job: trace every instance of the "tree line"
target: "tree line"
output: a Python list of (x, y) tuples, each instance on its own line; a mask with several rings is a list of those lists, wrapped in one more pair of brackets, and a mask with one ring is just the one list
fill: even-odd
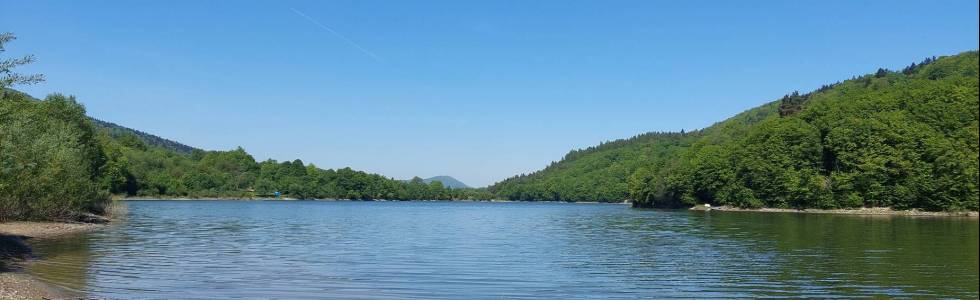
[(149, 146), (135, 135), (124, 134), (104, 145), (108, 159), (106, 166), (106, 179), (110, 194), (145, 197), (223, 197), (238, 198), (273, 197), (277, 192), (286, 197), (302, 199), (401, 200), (421, 199), (426, 200), (483, 199), (488, 196), (475, 189), (454, 189), (446, 187), (439, 181), (425, 182), (419, 177), (404, 181), (346, 168), (338, 169), (322, 169), (297, 159), (279, 162), (273, 159), (257, 161), (241, 147), (228, 151), (212, 151), (194, 150), (188, 155), (157, 147)]

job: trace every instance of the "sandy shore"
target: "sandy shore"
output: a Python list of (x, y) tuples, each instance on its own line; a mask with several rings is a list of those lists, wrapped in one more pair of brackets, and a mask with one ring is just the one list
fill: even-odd
[(16, 264), (30, 258), (31, 252), (25, 241), (32, 239), (44, 239), (55, 238), (97, 230), (107, 225), (101, 224), (78, 223), (38, 222), (28, 222), (19, 221), (15, 222), (0, 223), (0, 299), (61, 299), (68, 298), (67, 294), (58, 289), (46, 284), (19, 270)]
[(0, 223), (0, 234), (22, 236), (30, 238), (51, 238), (66, 235), (88, 232), (106, 227), (106, 224), (82, 223), (41, 222), (14, 221), (12, 222)]
[(977, 218), (980, 214), (975, 211), (949, 212), (939, 212), (915, 210), (894, 210), (890, 208), (884, 207), (849, 209), (794, 209), (766, 208), (750, 209), (727, 206), (721, 206), (706, 208), (702, 206), (695, 206), (690, 209), (693, 210), (728, 211), (745, 212), (764, 212), (787, 213), (802, 213), (825, 214), (865, 215), (917, 216), (944, 217), (968, 217)]
[(0, 272), (0, 299), (6, 300), (33, 299), (68, 299), (71, 297), (59, 290), (36, 279), (28, 274), (17, 272)]

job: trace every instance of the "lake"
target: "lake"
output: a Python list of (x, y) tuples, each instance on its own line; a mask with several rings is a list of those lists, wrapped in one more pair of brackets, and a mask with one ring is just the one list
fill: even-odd
[(842, 297), (857, 296), (978, 298), (978, 219), (736, 212), (700, 212), (680, 210), (642, 210), (611, 204), (448, 202), (197, 201), (128, 201), (129, 216), (104, 230), (71, 238), (34, 242), (41, 259), (28, 265), (27, 270), (43, 280), (92, 298), (204, 298), (483, 299), (516, 298), (589, 299), (689, 297)]

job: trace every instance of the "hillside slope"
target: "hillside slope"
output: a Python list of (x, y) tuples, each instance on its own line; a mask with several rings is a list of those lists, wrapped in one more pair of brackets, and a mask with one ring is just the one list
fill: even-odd
[(632, 198), (638, 206), (682, 206), (703, 203), (749, 207), (838, 207), (883, 206), (937, 210), (977, 209), (977, 109), (977, 51), (972, 51), (953, 56), (928, 59), (897, 72), (885, 70), (829, 85), (807, 94), (792, 93), (781, 99), (747, 111), (699, 131), (688, 133), (651, 133), (571, 152), (562, 159), (535, 173), (512, 177), (488, 187), (497, 197), (515, 200), (605, 201), (616, 202)]
[(94, 118), (90, 118), (96, 127), (106, 131), (111, 137), (118, 138), (127, 135), (132, 135), (137, 137), (143, 142), (149, 145), (162, 148), (184, 154), (190, 154), (196, 150), (201, 150), (201, 149), (190, 146), (138, 130), (119, 125), (114, 123), (100, 120)]
[[(114, 138), (119, 138), (127, 135), (131, 135), (137, 137), (144, 143), (148, 145), (162, 148), (184, 154), (189, 154), (196, 150), (200, 149), (171, 140), (138, 130), (126, 127), (118, 124), (97, 119), (92, 117), (88, 117), (95, 127), (100, 130), (104, 131)], [(41, 101), (41, 100), (22, 92), (8, 88), (4, 88), (2, 92), (12, 98), (17, 98), (30, 99), (36, 101)]]
[(628, 196), (627, 179), (637, 168), (661, 165), (674, 153), (689, 146), (702, 133), (698, 132), (684, 133), (671, 133), (647, 133), (629, 138), (603, 143), (597, 146), (569, 152), (562, 160), (552, 163), (544, 169), (530, 174), (523, 174), (509, 178), (488, 187), (489, 191), (501, 198), (512, 200), (531, 201), (537, 200), (558, 201), (621, 201)]
[(824, 87), (807, 94), (794, 93), (779, 100), (778, 114), (772, 114), (761, 121), (742, 126), (739, 134), (720, 134), (721, 138), (701, 140), (675, 159), (673, 167), (642, 170), (631, 188), (632, 196), (641, 206), (677, 206), (705, 203), (745, 207), (816, 208), (888, 207), (900, 209), (953, 210), (978, 210), (978, 109), (978, 53), (973, 51), (957, 55), (926, 60), (897, 72), (881, 69), (874, 73)]
[(651, 132), (624, 139), (601, 143), (597, 146), (571, 151), (558, 162), (553, 162), (544, 169), (530, 174), (521, 174), (491, 185), (488, 189), (499, 198), (524, 201), (558, 201), (621, 202), (630, 198), (630, 185), (651, 169), (663, 169), (675, 162), (680, 153), (697, 144), (720, 143), (747, 130), (747, 126), (757, 123), (778, 113), (779, 102), (773, 102), (746, 111), (702, 130), (687, 132)]

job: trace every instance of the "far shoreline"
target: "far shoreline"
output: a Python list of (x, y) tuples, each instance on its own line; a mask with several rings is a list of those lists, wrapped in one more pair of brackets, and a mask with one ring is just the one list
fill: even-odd
[(897, 210), (887, 207), (867, 207), (848, 209), (803, 209), (781, 208), (741, 208), (729, 206), (706, 207), (698, 205), (690, 208), (687, 210), (709, 212), (713, 211), (724, 212), (749, 212), (772, 213), (807, 214), (851, 215), (860, 216), (898, 216), (921, 217), (947, 217), (970, 218), (976, 218), (980, 217), (980, 212), (974, 211), (925, 211), (916, 209), (906, 210)]
[[(861, 216), (901, 216), (924, 217), (947, 217), (980, 218), (980, 211), (927, 211), (915, 209), (907, 210), (896, 210), (886, 207), (870, 207), (839, 209), (819, 209), (811, 208), (805, 209), (783, 208), (742, 208), (730, 206), (715, 206), (705, 208), (702, 204), (687, 208), (634, 207), (641, 209), (683, 210), (700, 211), (743, 212), (810, 214), (856, 215)], [(234, 197), (202, 197), (198, 198), (188, 197), (124, 197), (115, 199), (119, 201), (310, 201), (333, 202), (478, 202), (501, 203), (543, 203), (621, 205), (633, 205), (630, 201), (612, 202), (588, 201), (529, 201), (492, 199), (480, 200), (463, 199), (443, 200), (400, 200), (378, 199), (365, 200), (357, 199), (322, 199), (272, 198), (258, 197), (254, 198)]]
[(278, 198), (257, 197), (253, 198), (239, 197), (142, 197), (113, 197), (114, 201), (308, 201), (331, 202), (475, 202), (498, 203), (548, 203), (571, 204), (623, 205), (632, 205), (632, 202), (622, 202), (578, 201), (554, 201), (550, 200), (534, 201), (491, 199), (483, 199), (479, 200), (473, 199), (450, 199), (446, 200), (440, 199), (421, 199), (407, 200), (373, 199), (368, 200), (358, 199), (338, 199), (332, 198), (318, 199)]

